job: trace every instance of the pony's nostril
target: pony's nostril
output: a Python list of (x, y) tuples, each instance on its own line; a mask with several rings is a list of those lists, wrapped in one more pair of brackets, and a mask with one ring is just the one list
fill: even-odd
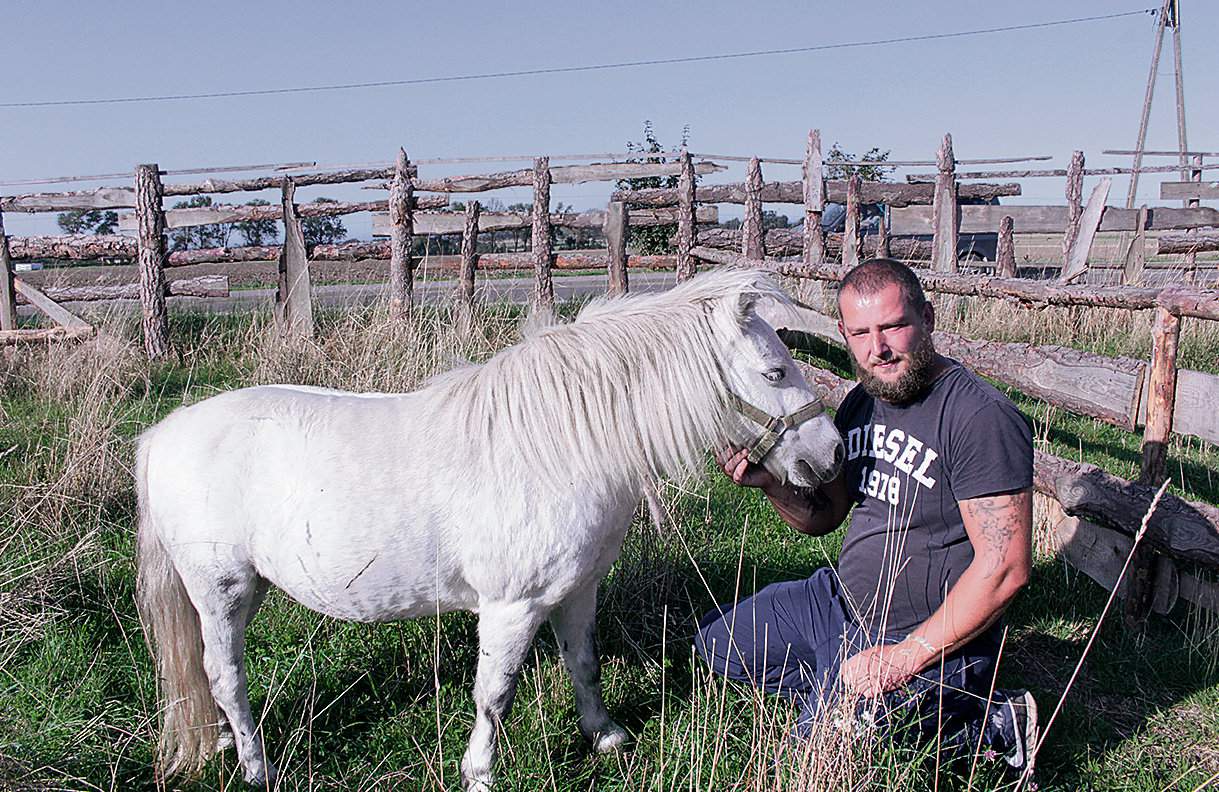
[(836, 470), (843, 463), (845, 455), (845, 450), (843, 445), (840, 442), (836, 447), (834, 453), (834, 465)]
[(802, 459), (799, 459), (793, 464), (799, 474), (808, 482), (817, 482), (819, 478), (809, 463)]

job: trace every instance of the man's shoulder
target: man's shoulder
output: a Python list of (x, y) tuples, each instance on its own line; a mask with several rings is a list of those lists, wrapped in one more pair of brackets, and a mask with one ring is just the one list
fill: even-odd
[(1003, 409), (1019, 410), (1010, 398), (997, 388), (959, 362), (947, 357), (948, 367), (941, 379), (946, 400), (951, 398), (956, 407), (968, 408), (972, 405), (978, 409), (991, 405), (997, 406)]

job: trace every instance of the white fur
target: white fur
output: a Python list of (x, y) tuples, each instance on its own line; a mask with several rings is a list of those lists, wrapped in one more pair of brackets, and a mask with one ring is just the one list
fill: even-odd
[[(247, 780), (265, 784), (273, 774), (249, 711), (242, 656), (245, 629), (270, 582), (313, 610), (338, 618), (376, 622), (464, 609), (480, 612), (480, 657), (475, 688), (477, 718), (461, 768), (466, 785), (490, 786), (498, 723), (510, 707), (517, 674), (538, 626), (550, 618), (574, 681), (581, 729), (600, 749), (613, 749), (626, 738), (602, 705), (593, 630), (597, 583), (615, 560), (634, 509), (653, 480), (698, 471), (710, 445), (744, 442), (755, 430), (726, 406), (727, 389), (775, 415), (790, 413), (815, 397), (774, 332), (751, 311), (757, 300), (787, 300), (765, 276), (744, 270), (709, 273), (660, 295), (594, 301), (572, 323), (535, 327), (523, 341), (480, 366), (467, 366), (439, 376), (415, 393), (359, 395), (316, 388), (271, 385), (226, 393), (174, 412), (139, 440), (141, 610), (158, 652), (167, 700), (163, 757), (170, 770), (196, 770), (215, 748), (215, 727), (228, 721)], [(823, 415), (787, 433), (765, 463), (773, 471), (805, 486), (834, 472), (840, 437)], [(205, 718), (208, 692), (191, 688), (201, 663), (222, 719)], [(772, 384), (763, 374), (784, 368), (785, 380)]]

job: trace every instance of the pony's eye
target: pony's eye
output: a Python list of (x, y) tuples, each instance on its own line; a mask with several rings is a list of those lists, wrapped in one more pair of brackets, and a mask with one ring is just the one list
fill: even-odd
[(763, 376), (771, 383), (776, 383), (782, 381), (785, 377), (786, 373), (783, 368), (775, 368), (763, 372)]

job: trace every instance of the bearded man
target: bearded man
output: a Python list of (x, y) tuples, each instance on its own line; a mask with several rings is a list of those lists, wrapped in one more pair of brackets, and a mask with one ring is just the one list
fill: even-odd
[(978, 745), (1020, 772), (1032, 763), (1036, 731), (1036, 706), (1030, 693), (991, 691), (1005, 608), (1030, 578), (1033, 452), (1030, 424), (1003, 394), (933, 347), (935, 315), (914, 272), (896, 260), (871, 259), (850, 270), (839, 286), (840, 325), (859, 383), (841, 403), (835, 419), (848, 451), (841, 474), (811, 492), (787, 485), (746, 460), (747, 452), (731, 448), (716, 456), (725, 473), (739, 485), (761, 488), (786, 524), (815, 537), (835, 530), (853, 509), (836, 569), (820, 568), (808, 579), (773, 584), (742, 602), (713, 610), (701, 622), (695, 647), (715, 672), (791, 697), (802, 706), (795, 734), (807, 735), (818, 715), (847, 695), (856, 703), (853, 711), (887, 727), (902, 721), (922, 738), (938, 735), (940, 748), (968, 756)]

